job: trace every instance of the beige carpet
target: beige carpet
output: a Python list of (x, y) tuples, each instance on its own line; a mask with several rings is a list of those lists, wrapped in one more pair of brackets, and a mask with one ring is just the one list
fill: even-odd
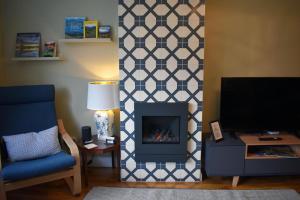
[(296, 191), (292, 190), (211, 190), (189, 189), (159, 189), (137, 188), (126, 188), (104, 187), (95, 187), (85, 196), (84, 200), (300, 200), (300, 196)]

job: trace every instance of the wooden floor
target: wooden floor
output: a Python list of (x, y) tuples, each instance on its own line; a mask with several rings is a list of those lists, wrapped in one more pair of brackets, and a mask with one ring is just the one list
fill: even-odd
[[(113, 187), (137, 187), (160, 188), (180, 188), (203, 189), (232, 189), (231, 184), (232, 178), (223, 178), (219, 177), (209, 178), (200, 183), (127, 183), (119, 181), (119, 170), (108, 168), (89, 168), (89, 178), (90, 183), (88, 187), (83, 187), (83, 191), (81, 195), (76, 197), (72, 196), (67, 186), (64, 181), (56, 181), (14, 191), (8, 193), (8, 200), (81, 200), (91, 188), (96, 186)], [(285, 176), (279, 177), (244, 177), (240, 179), (239, 187), (233, 189), (276, 189), (289, 188), (294, 189), (300, 192), (300, 176), (295, 176), (291, 177)]]

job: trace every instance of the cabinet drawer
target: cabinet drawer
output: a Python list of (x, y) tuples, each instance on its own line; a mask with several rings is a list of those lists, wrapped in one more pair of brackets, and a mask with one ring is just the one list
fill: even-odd
[(242, 175), (244, 171), (244, 165), (245, 147), (241, 146), (218, 146), (220, 147), (213, 146), (215, 147), (209, 147), (206, 149), (205, 160), (205, 169), (208, 176), (227, 176)]
[(291, 175), (300, 174), (300, 159), (294, 158), (288, 158), (286, 159), (264, 159), (246, 160), (245, 163), (245, 175)]

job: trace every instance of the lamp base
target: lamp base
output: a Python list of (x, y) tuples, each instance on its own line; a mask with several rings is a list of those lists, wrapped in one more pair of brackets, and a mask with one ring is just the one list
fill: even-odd
[(107, 137), (109, 137), (113, 135), (112, 129), (114, 118), (114, 114), (112, 110), (108, 110), (110, 111), (96, 111), (94, 115), (94, 118), (96, 123), (97, 137), (99, 140), (103, 140), (105, 141)]

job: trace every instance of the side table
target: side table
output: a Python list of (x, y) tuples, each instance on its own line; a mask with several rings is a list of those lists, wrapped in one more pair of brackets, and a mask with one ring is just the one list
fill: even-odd
[[(94, 136), (93, 137), (93, 143), (97, 145), (97, 147), (90, 149), (85, 148), (83, 143), (81, 141), (76, 143), (79, 149), (81, 155), (82, 161), (82, 173), (86, 187), (88, 185), (88, 181), (87, 162), (87, 156), (89, 155), (93, 156), (94, 155), (102, 155), (106, 153), (111, 152), (112, 160), (112, 168), (119, 167), (120, 159), (120, 148), (119, 139), (120, 138), (116, 137), (116, 144), (106, 144), (105, 141), (102, 141), (98, 140), (96, 135)], [(115, 162), (116, 161), (115, 157), (117, 157), (117, 166)]]

